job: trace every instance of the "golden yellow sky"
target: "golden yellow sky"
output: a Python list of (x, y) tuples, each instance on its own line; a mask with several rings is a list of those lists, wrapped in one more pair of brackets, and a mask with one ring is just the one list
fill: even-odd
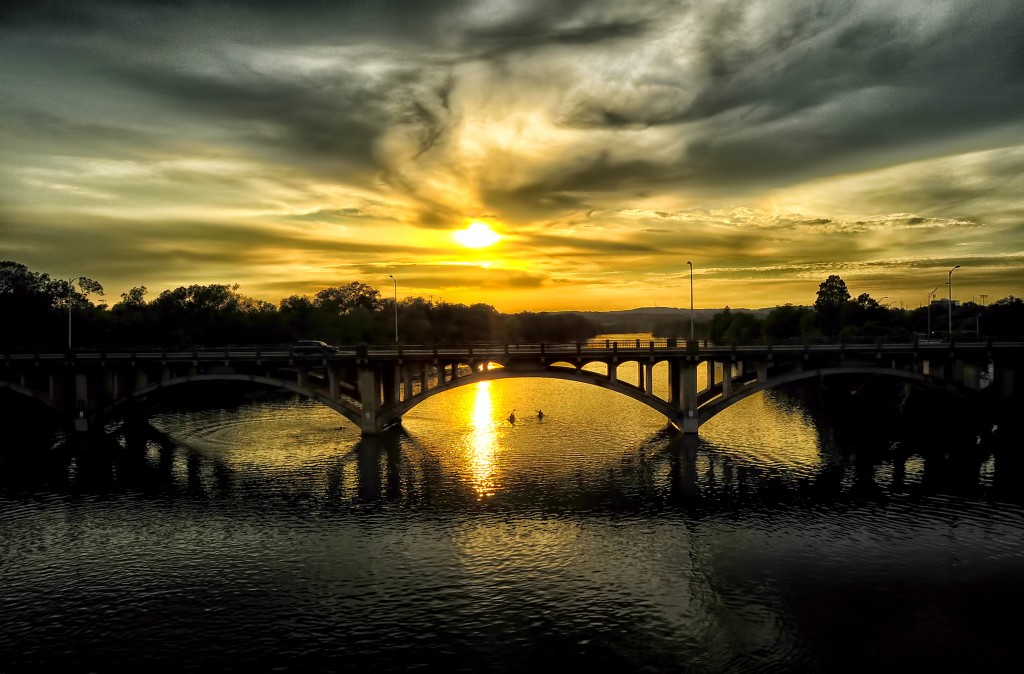
[[(691, 260), (696, 307), (752, 307), (811, 303), (821, 279), (838, 272), (855, 295), (865, 291), (894, 305), (918, 306), (958, 263), (954, 295), (964, 301), (1024, 294), (1024, 128), (1019, 48), (1023, 20), (1016, 2), (992, 0), (981, 13), (971, 2), (821, 3), (780, 1), (741, 4), (732, 2), (428, 3), (183, 3), (170, 10), (147, 3), (15, 3), (0, 26), (0, 256), (58, 276), (86, 275), (101, 282), (112, 300), (132, 286), (145, 285), (153, 292), (194, 283), (240, 283), (242, 293), (271, 301), (357, 280), (400, 295), (493, 305), (501, 311), (688, 306)], [(497, 235), (493, 244), (456, 238), (476, 223)]]

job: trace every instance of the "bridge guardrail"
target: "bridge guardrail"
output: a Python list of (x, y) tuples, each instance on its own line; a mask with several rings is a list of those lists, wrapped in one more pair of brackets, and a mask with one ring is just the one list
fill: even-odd
[[(684, 351), (688, 348), (686, 340), (653, 339), (649, 340), (590, 340), (575, 342), (472, 343), (439, 345), (421, 344), (339, 346), (337, 352), (328, 354), (295, 354), (289, 345), (248, 345), (198, 346), (178, 348), (147, 345), (137, 347), (77, 348), (72, 350), (22, 349), (5, 348), (1, 353), (4, 360), (21, 360), (26, 359), (57, 360), (71, 358), (86, 360), (125, 360), (135, 358), (176, 360), (233, 358), (295, 359), (308, 361), (355, 357), (361, 352), (371, 356), (384, 357), (403, 355), (418, 357), (433, 356), (491, 356), (525, 354), (555, 355), (592, 354), (615, 352), (634, 354), (652, 351)], [(838, 348), (857, 352), (880, 351), (901, 351), (909, 349), (940, 349), (1019, 348), (1024, 347), (1024, 341), (979, 339), (954, 341), (923, 339), (897, 341), (859, 339), (855, 340), (734, 340), (715, 342), (697, 339), (698, 353), (720, 353), (724, 351), (757, 352), (769, 349), (782, 352), (805, 351), (829, 351)]]

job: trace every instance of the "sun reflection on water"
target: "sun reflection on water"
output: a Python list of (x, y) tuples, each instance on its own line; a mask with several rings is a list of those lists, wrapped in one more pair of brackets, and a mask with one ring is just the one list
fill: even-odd
[(493, 496), (497, 488), (495, 473), (495, 460), (498, 447), (490, 386), (490, 382), (485, 381), (475, 384), (475, 395), (470, 413), (471, 432), (468, 439), (469, 461), (472, 473), (473, 487), (479, 497), (488, 497)]

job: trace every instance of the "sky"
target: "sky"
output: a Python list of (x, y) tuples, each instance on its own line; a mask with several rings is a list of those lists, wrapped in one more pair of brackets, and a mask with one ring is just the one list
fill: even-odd
[(0, 256), (61, 278), (85, 275), (103, 284), (110, 304), (132, 286), (145, 285), (151, 293), (190, 284), (238, 283), (240, 293), (272, 302), (359, 280), (391, 296), (494, 305), (499, 311), (596, 310), (652, 306), (687, 307), (708, 308), (812, 304), (820, 281), (838, 273), (855, 296), (864, 292), (890, 306), (920, 307), (932, 291), (945, 298), (952, 266), (954, 300), (986, 302), (1024, 293), (1024, 16), (1018, 0), (556, 1), (552, 0), (207, 2), (7, 0), (0, 8)]

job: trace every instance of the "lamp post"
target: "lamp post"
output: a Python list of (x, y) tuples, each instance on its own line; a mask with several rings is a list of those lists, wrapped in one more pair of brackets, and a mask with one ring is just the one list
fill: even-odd
[(104, 294), (102, 286), (94, 280), (84, 276), (79, 276), (67, 280), (67, 294), (66, 299), (68, 310), (68, 350), (72, 348), (71, 318), (73, 297), (76, 283), (87, 298), (90, 293), (94, 292), (100, 295)]
[(953, 309), (952, 300), (952, 272), (961, 267), (960, 265), (956, 265), (948, 271), (948, 300), (949, 304), (948, 325), (948, 335), (949, 341), (952, 341), (952, 313)]
[(394, 284), (394, 311), (395, 333), (395, 342), (397, 345), (399, 341), (398, 326), (398, 316), (397, 293), (397, 279), (392, 275), (388, 276), (393, 280)]
[(693, 297), (693, 266), (692, 261), (687, 261), (690, 273), (690, 340), (694, 340), (694, 320)]
[(68, 279), (68, 292), (67, 296), (68, 320), (68, 350), (72, 350), (72, 328), (71, 324), (72, 312), (72, 297), (74, 290), (74, 284), (84, 278), (80, 276), (74, 278)]
[(927, 334), (927, 338), (931, 339), (931, 323), (930, 318), (931, 308), (931, 304), (936, 294), (938, 289), (942, 284), (938, 284), (933, 290), (928, 293), (927, 312), (927, 323), (928, 327)]

